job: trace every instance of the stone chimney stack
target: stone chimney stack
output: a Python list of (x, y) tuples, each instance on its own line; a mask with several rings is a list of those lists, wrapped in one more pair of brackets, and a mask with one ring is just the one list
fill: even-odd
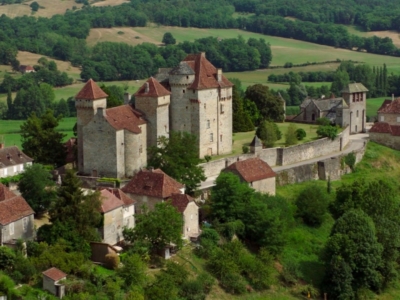
[(222, 80), (222, 70), (223, 69), (219, 68), (217, 70), (217, 78), (218, 82), (221, 82)]
[(149, 91), (149, 84), (147, 81), (145, 84), (145, 93), (148, 93)]
[(125, 105), (129, 104), (131, 99), (131, 95), (127, 92), (125, 93), (124, 94), (124, 103)]
[(200, 56), (205, 58), (206, 57), (206, 53), (205, 52), (202, 52), (201, 51)]

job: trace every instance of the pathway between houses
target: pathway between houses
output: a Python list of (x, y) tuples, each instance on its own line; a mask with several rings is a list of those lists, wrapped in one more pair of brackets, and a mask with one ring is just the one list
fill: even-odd
[[(282, 166), (275, 166), (271, 168), (276, 172), (284, 170), (289, 169), (303, 165), (309, 164), (330, 158), (336, 157), (343, 154), (347, 154), (354, 151), (358, 150), (362, 148), (369, 137), (369, 133), (365, 133), (359, 134), (350, 135), (350, 140), (347, 146), (341, 151), (333, 152), (327, 155), (321, 156), (311, 159), (288, 165)], [(215, 185), (215, 181), (218, 176), (210, 176), (204, 181), (200, 184), (199, 190), (203, 190), (211, 188)]]

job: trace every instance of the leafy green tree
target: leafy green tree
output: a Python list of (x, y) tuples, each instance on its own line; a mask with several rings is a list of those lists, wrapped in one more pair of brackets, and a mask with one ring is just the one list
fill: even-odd
[(176, 44), (176, 40), (170, 32), (166, 32), (163, 36), (162, 43), (164, 43), (166, 45), (171, 45)]
[(299, 141), (303, 140), (306, 136), (306, 133), (304, 129), (300, 128), (299, 127), (296, 131), (296, 136)]
[(39, 164), (33, 164), (32, 166), (28, 166), (22, 174), (18, 185), (19, 190), (24, 198), (32, 208), (36, 214), (40, 215), (48, 210), (55, 199), (54, 180), (53, 182), (52, 177), (49, 171), (45, 169), (43, 165)]
[(262, 121), (257, 129), (256, 133), (257, 137), (261, 140), (264, 146), (268, 148), (273, 147), (275, 143), (277, 140), (277, 132), (275, 127), (273, 123), (263, 120), (265, 121)]
[(261, 116), (265, 119), (269, 119), (274, 121), (279, 122), (283, 121), (284, 117), (284, 113), (283, 104), (279, 97), (274, 95), (269, 89), (268, 87), (261, 84), (256, 84), (247, 88), (245, 94), (246, 98), (254, 102), (260, 112)]
[(13, 109), (13, 102), (12, 98), (11, 89), (12, 88), (8, 87), (7, 98), (7, 117), (8, 119), (12, 119), (14, 114)]
[[(361, 290), (365, 288), (377, 291), (380, 286), (381, 276), (378, 270), (382, 262), (381, 256), (382, 252), (382, 245), (377, 242), (375, 227), (371, 218), (360, 210), (350, 210), (337, 220), (334, 225), (329, 239), (326, 246), (326, 263), (327, 267), (326, 280), (326, 289), (329, 295), (335, 299), (349, 299), (348, 296), (355, 295)], [(338, 271), (342, 273), (337, 274)]]
[(30, 6), (33, 12), (34, 12), (38, 11), (39, 7), (39, 4), (35, 1), (31, 3)]
[(337, 133), (338, 129), (336, 126), (329, 126), (331, 125), (325, 126), (322, 125), (318, 127), (317, 132), (316, 132), (318, 136), (324, 138), (322, 137), (327, 137), (333, 140), (337, 137)]
[(350, 80), (349, 75), (346, 71), (341, 71), (339, 70), (335, 72), (334, 79), (331, 85), (331, 90), (334, 94), (339, 95), (342, 90), (349, 84)]
[(0, 246), (0, 265), (2, 266), (2, 270), (7, 271), (11, 271), (14, 267), (16, 256), (14, 252), (8, 247), (4, 246)]
[(147, 267), (146, 265), (138, 254), (134, 254), (132, 255), (128, 255), (124, 257), (123, 262), (123, 267), (118, 269), (117, 273), (124, 281), (126, 287), (136, 286), (143, 287), (147, 280), (147, 275), (146, 273)]
[(37, 116), (41, 116), (44, 113), (45, 109), (44, 103), (42, 97), (41, 91), (39, 87), (35, 85), (30, 85), (27, 89), (21, 88), (17, 93), (13, 103), (13, 115), (14, 119), (27, 119), (34, 112)]
[(68, 117), (70, 116), (69, 108), (67, 102), (63, 99), (59, 99), (61, 100), (57, 103), (55, 111), (57, 116)]
[(311, 226), (317, 226), (321, 225), (327, 212), (330, 201), (329, 196), (324, 188), (317, 184), (311, 184), (304, 188), (298, 196), (296, 201), (297, 211), (297, 215), (302, 218), (305, 223)]
[(53, 109), (53, 103), (55, 99), (55, 96), (53, 88), (50, 84), (43, 82), (45, 83), (41, 83), (39, 87), (41, 96), (41, 99), (44, 105), (45, 109)]
[(109, 86), (105, 86), (104, 84), (99, 87), (108, 95), (107, 100), (107, 107), (109, 108), (118, 106), (123, 104), (123, 100), (124, 92), (122, 88), (114, 85)]
[(46, 113), (39, 117), (38, 118), (34, 112), (21, 126), (22, 146), (24, 153), (33, 158), (36, 163), (46, 164), (60, 166), (65, 163), (66, 154), (66, 150), (63, 144), (63, 141), (65, 134), (55, 131), (62, 117), (55, 118), (51, 110), (47, 110)]
[(243, 105), (243, 101), (240, 96), (240, 94), (237, 87), (233, 85), (232, 96), (232, 105), (233, 115), (232, 113), (233, 121), (233, 132), (243, 132), (250, 131), (254, 130), (254, 126), (247, 112), (244, 110)]
[(295, 124), (291, 123), (289, 125), (285, 134), (285, 146), (289, 146), (297, 144), (298, 139), (297, 138), (296, 132), (297, 128)]
[(0, 103), (0, 120), (3, 120), (7, 118), (7, 111), (8, 113), (7, 105), (5, 103), (1, 102)]
[(349, 154), (345, 156), (345, 161), (346, 165), (348, 165), (353, 172), (354, 170), (354, 169), (356, 161), (356, 157), (354, 153), (353, 152), (349, 153)]
[(173, 178), (185, 185), (189, 193), (194, 191), (200, 183), (206, 179), (203, 168), (198, 166), (201, 161), (198, 154), (198, 144), (197, 137), (187, 132), (170, 132), (169, 138), (159, 137), (158, 146), (149, 147), (148, 152), (149, 156), (148, 165), (155, 168), (159, 168)]
[(136, 217), (136, 227), (131, 229), (124, 228), (124, 238), (129, 242), (134, 243), (137, 241), (148, 241), (151, 245), (151, 249), (154, 251), (162, 250), (167, 245), (171, 242), (175, 244), (179, 247), (182, 246), (182, 236), (183, 220), (181, 214), (168, 202), (161, 203), (157, 203), (153, 211), (145, 211), (145, 213), (141, 214)]

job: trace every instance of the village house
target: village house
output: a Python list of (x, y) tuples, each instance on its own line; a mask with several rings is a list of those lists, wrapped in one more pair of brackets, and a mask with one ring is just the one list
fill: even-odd
[(195, 202), (193, 198), (186, 194), (174, 194), (170, 197), (171, 205), (173, 206), (181, 213), (184, 221), (183, 236), (185, 239), (196, 238), (200, 235), (199, 220), (199, 207)]
[(61, 284), (60, 281), (65, 280), (67, 275), (68, 274), (66, 274), (60, 270), (54, 267), (53, 267), (43, 272), (42, 271), (43, 279), (43, 289), (48, 291), (57, 297), (61, 299), (65, 296), (65, 285)]
[(384, 100), (381, 106), (377, 111), (378, 117), (378, 122), (375, 123), (369, 131), (369, 137), (371, 141), (378, 143), (397, 150), (400, 150), (400, 98), (395, 99), (393, 98), (390, 100)]
[(271, 195), (275, 195), (276, 179), (276, 174), (268, 164), (262, 160), (258, 158), (252, 158), (244, 160), (235, 162), (229, 166), (223, 171), (230, 172), (238, 176), (242, 182), (246, 182), (253, 188), (257, 191), (263, 193), (267, 193)]
[(36, 71), (35, 70), (32, 66), (28, 65), (20, 65), (19, 67), (19, 71), (24, 74), (28, 73), (32, 73)]
[(18, 146), (4, 147), (4, 144), (0, 144), (0, 178), (3, 177), (13, 176), (23, 172), (26, 167), (32, 165), (33, 159), (29, 157), (21, 151), (19, 150)]
[(169, 137), (169, 131), (185, 131), (198, 136), (199, 157), (202, 158), (206, 155), (218, 155), (232, 153), (232, 88), (233, 84), (222, 75), (222, 70), (214, 67), (205, 57), (204, 53), (187, 56), (179, 65), (171, 69), (160, 69), (154, 78), (150, 77), (136, 93), (134, 104), (130, 103), (130, 95), (124, 95), (124, 105), (111, 108), (107, 108), (107, 96), (91, 78), (76, 96), (78, 143), (78, 168), (80, 174), (98, 177), (130, 178), (147, 165), (147, 147), (156, 146), (159, 137)]
[(342, 97), (336, 97), (332, 95), (328, 98), (312, 99), (308, 98), (303, 101), (300, 106), (300, 113), (291, 120), (295, 121), (311, 123), (316, 123), (318, 118), (327, 118), (334, 124), (344, 127), (349, 126), (350, 128), (350, 133), (356, 133), (365, 132), (366, 114), (366, 94), (368, 90), (365, 86), (360, 83), (350, 83), (341, 91)]
[(101, 197), (101, 212), (103, 216), (103, 226), (99, 230), (103, 242), (111, 245), (115, 245), (123, 240), (123, 231), (124, 227), (129, 228), (133, 228), (135, 224), (134, 215), (134, 201), (118, 189), (103, 189), (100, 191)]
[(32, 209), (22, 196), (17, 195), (11, 191), (4, 185), (0, 183), (0, 245), (11, 242), (18, 239), (29, 240), (34, 239), (34, 212)]
[(154, 209), (155, 204), (168, 200), (174, 194), (183, 194), (185, 190), (183, 185), (172, 178), (159, 169), (152, 169), (144, 169), (138, 172), (121, 190), (128, 195), (128, 196), (136, 201), (136, 213), (141, 213), (144, 204), (150, 210)]

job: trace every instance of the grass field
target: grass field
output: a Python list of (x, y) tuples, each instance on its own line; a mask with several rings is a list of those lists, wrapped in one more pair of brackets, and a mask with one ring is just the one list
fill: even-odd
[[(25, 122), (21, 120), (0, 120), (0, 137), (4, 142), (6, 147), (15, 145), (21, 148), (21, 143), (20, 126)], [(73, 133), (72, 129), (76, 122), (76, 118), (64, 118), (59, 124), (58, 131), (62, 132), (67, 135), (64, 139), (65, 141), (72, 137)]]
[(390, 30), (382, 31), (370, 31), (368, 32), (359, 27), (350, 25), (351, 26), (346, 26), (349, 32), (350, 33), (358, 36), (365, 37), (369, 37), (376, 36), (382, 38), (388, 37), (392, 39), (394, 45), (398, 47), (400, 47), (400, 36), (399, 32)]

